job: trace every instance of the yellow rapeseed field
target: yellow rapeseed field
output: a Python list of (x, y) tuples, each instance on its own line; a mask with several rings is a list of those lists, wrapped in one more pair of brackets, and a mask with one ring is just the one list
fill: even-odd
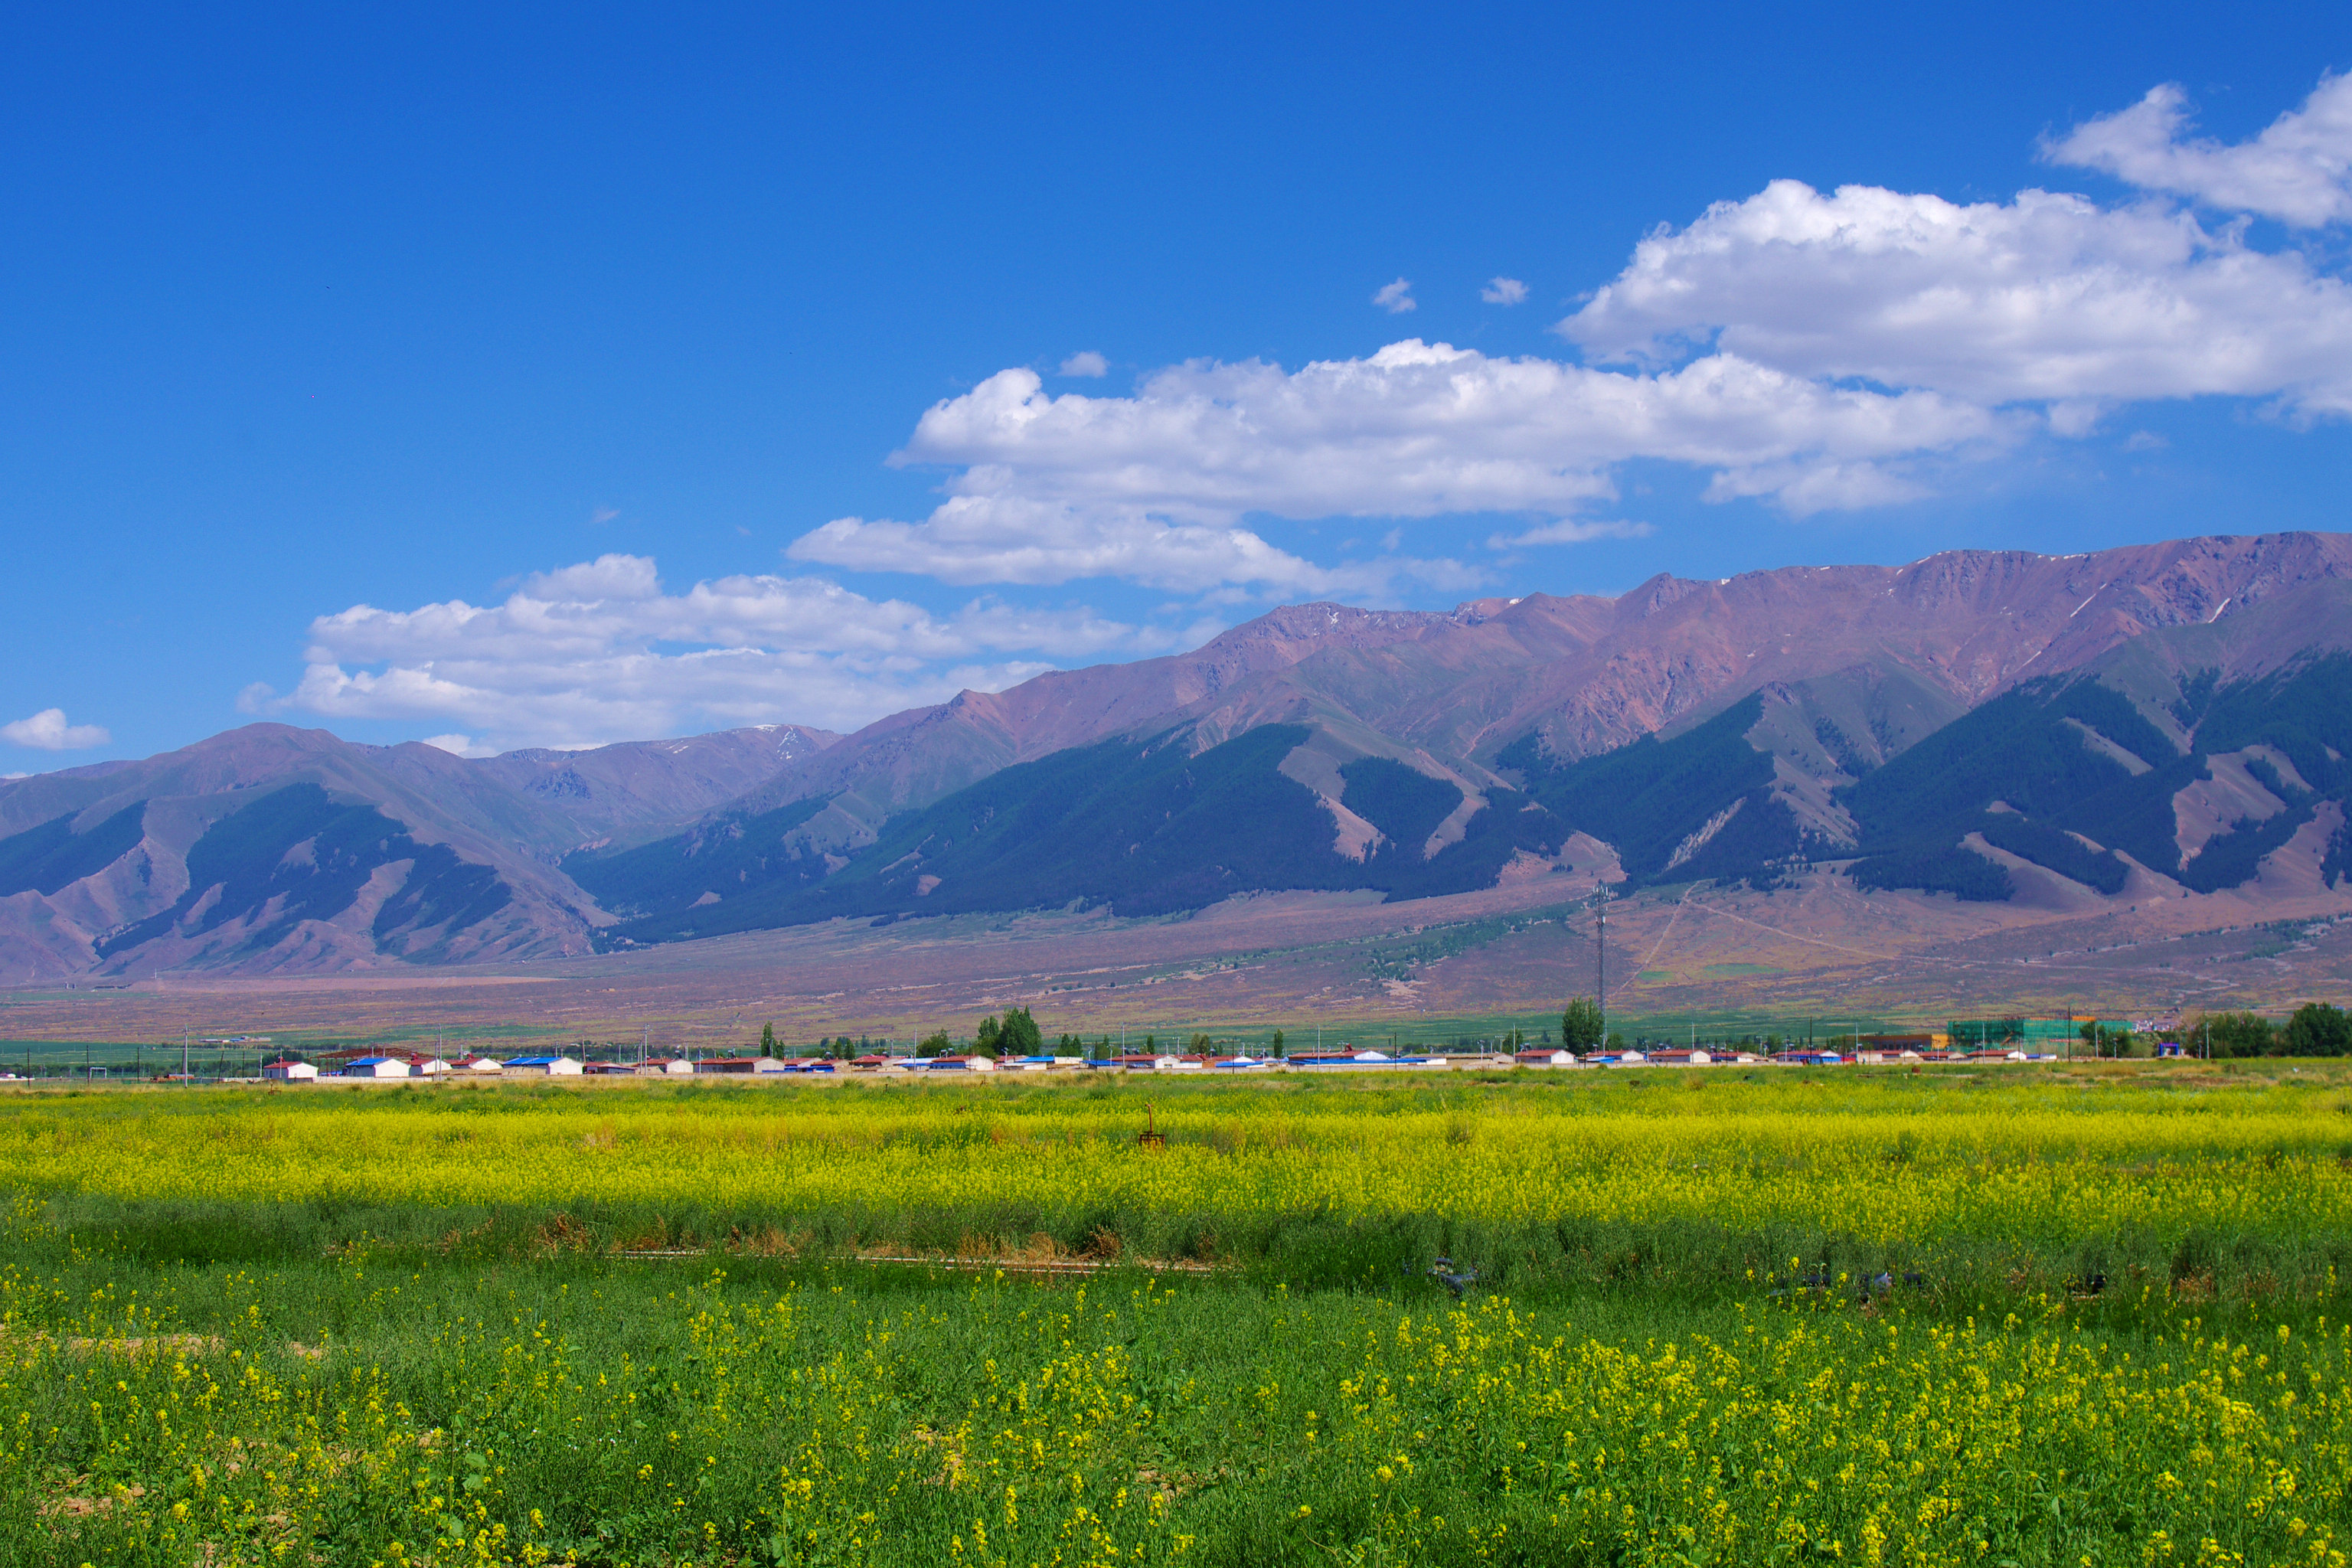
[[(2352, 1353), (2341, 1292), (2352, 1124), (2339, 1084), (2141, 1077), (1816, 1082), (1653, 1073), (1647, 1079), (1151, 1087), (1164, 1151), (1139, 1147), (1142, 1087), (90, 1095), (0, 1105), (0, 1182), (16, 1194), (0, 1268), (0, 1561), (42, 1563), (2346, 1563), (2352, 1531)], [(1032, 1280), (1016, 1269), (1056, 1253), (1140, 1268)], [(1471, 1279), (1459, 1300), (1428, 1274), (1441, 1250)], [(880, 1252), (942, 1259), (937, 1268), (859, 1262)]]

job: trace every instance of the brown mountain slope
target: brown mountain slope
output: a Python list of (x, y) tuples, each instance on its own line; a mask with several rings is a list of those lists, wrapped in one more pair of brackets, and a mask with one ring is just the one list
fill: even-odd
[(1215, 700), (1238, 682), (1338, 647), (1372, 647), (1418, 640), (1475, 611), (1447, 614), (1366, 610), (1329, 604), (1282, 606), (1186, 654), (1042, 675), (1002, 693), (964, 692), (950, 702), (896, 714), (867, 727), (731, 804), (729, 810), (757, 812), (815, 795), (836, 796), (828, 816), (834, 837), (856, 842), (896, 811), (939, 798), (1006, 766), (1113, 735), (1162, 726), (1175, 716)]
[[(835, 798), (804, 830), (813, 843), (838, 848), (862, 843), (892, 813), (929, 803), (1007, 766), (1092, 741), (1192, 722), (1201, 749), (1271, 722), (1307, 722), (1319, 738), (1294, 772), (1327, 796), (1337, 763), (1359, 754), (1388, 755), (1477, 789), (1497, 781), (1489, 765), (1501, 748), (1533, 730), (1556, 757), (1593, 756), (1650, 733), (1675, 735), (1759, 689), (1774, 693), (1771, 731), (1757, 738), (1787, 758), (1790, 788), (1816, 795), (1853, 764), (1878, 764), (1960, 713), (2025, 679), (2082, 668), (2150, 631), (2214, 625), (2216, 649), (2305, 645), (2330, 635), (2325, 605), (2252, 638), (2231, 635), (2263, 606), (2312, 584), (2352, 582), (2352, 534), (2287, 533), (2196, 538), (2073, 556), (1953, 551), (1903, 566), (1794, 567), (1706, 582), (1660, 575), (1616, 599), (1538, 595), (1465, 604), (1450, 614), (1375, 613), (1322, 605), (1282, 607), (1184, 656), (1048, 674), (999, 694), (975, 693), (886, 719), (729, 805), (753, 813), (814, 795)], [(1851, 742), (1852, 755), (1833, 757), (1816, 738), (1824, 719)]]
[[(583, 951), (589, 928), (604, 917), (550, 861), (570, 837), (569, 825), (467, 761), (418, 742), (388, 747), (352, 745), (325, 731), (257, 723), (142, 762), (37, 775), (0, 788), (0, 833), (14, 835), (68, 817), (70, 832), (82, 837), (130, 812), (124, 831), (136, 841), (102, 867), (57, 888), (22, 887), (0, 898), (0, 977), (231, 963), (248, 969), (330, 970), (370, 965), (423, 952), (447, 959)], [(208, 896), (191, 883), (190, 855), (216, 826), (288, 786), (314, 786), (330, 802), (371, 809), (383, 819), (379, 846), (400, 835), (457, 868), (483, 868), (505, 894), (497, 908), (458, 931), (378, 923), (425, 858), (387, 847), (352, 900), (323, 918), (297, 921), (286, 931), (267, 899), (250, 913), (196, 931), (182, 920), (125, 949), (109, 950), (109, 939), (163, 916), (189, 896)], [(273, 851), (293, 866), (308, 852), (299, 840)], [(218, 902), (190, 912), (195, 921), (210, 919)]]
[[(1446, 614), (1286, 605), (1183, 655), (1066, 672), (887, 718), (846, 739), (793, 725), (470, 762), (422, 745), (352, 746), (321, 731), (258, 724), (141, 763), (104, 763), (0, 784), (0, 978), (191, 966), (307, 972), (580, 952), (609, 918), (558, 865), (584, 843), (658, 839), (694, 820), (733, 843), (758, 812), (805, 803), (735, 874), (740, 887), (772, 858), (791, 876), (824, 880), (886, 821), (1008, 768), (1086, 744), (1190, 725), (1196, 752), (1277, 721), (1307, 727), (1278, 771), (1324, 798), (1339, 854), (1360, 863), (1381, 834), (1341, 802), (1343, 766), (1371, 754), (1463, 785), (1460, 805), (1411, 837), (1431, 858), (1473, 829), (1507, 745), (1533, 734), (1554, 759), (1593, 757), (1650, 734), (1676, 737), (1760, 692), (1747, 741), (1772, 756), (1765, 784), (1819, 846), (1857, 842), (1839, 788), (2029, 678), (2090, 668), (2185, 746), (2168, 709), (2208, 670), (2227, 685), (2321, 649), (2352, 647), (2352, 534), (2196, 538), (2078, 556), (1951, 552), (1902, 567), (1791, 568), (1705, 583), (1661, 576), (1616, 599), (1542, 595), (1473, 602)], [(1740, 809), (1730, 800), (1692, 824), (1694, 854)], [(2325, 855), (2335, 805), (2305, 811)], [(1573, 849), (1580, 866), (1622, 847), (1595, 839)], [(1543, 875), (1549, 866), (1520, 854), (1503, 875)]]
[(843, 739), (835, 732), (793, 724), (773, 724), (660, 741), (624, 742), (586, 751), (521, 750), (472, 762), (474, 769), (530, 797), (551, 818), (567, 825), (563, 841), (547, 846), (561, 851), (616, 835), (639, 834), (681, 823), (759, 787), (795, 763), (813, 757)]
[(1949, 552), (1903, 567), (1793, 567), (1708, 583), (1659, 576), (1612, 602), (1530, 595), (1487, 616), (1458, 615), (1406, 645), (1324, 649), (1186, 710), (1214, 739), (1314, 712), (1341, 712), (1401, 744), (1471, 769), (1532, 729), (1559, 757), (1591, 756), (1650, 733), (1675, 734), (1759, 688), (1830, 681), (1848, 686), (1896, 684), (1929, 729), (2025, 679), (2079, 668), (2147, 631), (2214, 623), (2216, 650), (2231, 649), (2232, 675), (2253, 673), (2246, 652), (2303, 647), (2327, 637), (2333, 623), (2318, 600), (2298, 624), (2271, 623), (2262, 637), (2234, 639), (2224, 630), (2271, 601), (2312, 584), (2352, 581), (2352, 535), (2300, 533), (2194, 539), (2062, 558), (2018, 552)]

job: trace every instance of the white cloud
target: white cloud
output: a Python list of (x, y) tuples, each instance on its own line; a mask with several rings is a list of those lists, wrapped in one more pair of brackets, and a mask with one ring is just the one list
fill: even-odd
[(1631, 539), (1649, 537), (1655, 531), (1652, 524), (1643, 521), (1562, 520), (1512, 534), (1497, 533), (1487, 539), (1488, 547), (1498, 551), (1514, 547), (1586, 542), (1601, 539)]
[(1417, 302), (1409, 292), (1412, 286), (1406, 279), (1401, 277), (1378, 289), (1371, 298), (1371, 302), (1392, 314), (1404, 313), (1417, 310)]
[(1559, 330), (1596, 355), (1653, 365), (1701, 345), (1809, 379), (1927, 389), (1988, 406), (2018, 402), (2088, 403), (2222, 395), (2279, 397), (2307, 411), (2352, 411), (2352, 291), (2294, 252), (2265, 254), (2160, 205), (2106, 209), (2082, 197), (2029, 190), (2007, 204), (1953, 205), (1938, 197), (1850, 185), (1830, 195), (1786, 180), (1743, 202), (1719, 204), (1689, 226), (1643, 240), (1630, 266)]
[(460, 732), (436, 735), (430, 743), (472, 754), (524, 744), (580, 745), (759, 722), (796, 721), (847, 730), (908, 706), (943, 700), (963, 689), (1001, 689), (1052, 667), (1055, 659), (1167, 652), (1200, 629), (1158, 630), (1109, 622), (1084, 610), (1029, 609), (981, 599), (943, 618), (900, 601), (873, 601), (820, 579), (758, 575), (699, 582), (682, 594), (667, 593), (648, 558), (615, 554), (530, 577), (501, 604), (478, 607), (457, 599), (401, 612), (362, 605), (313, 621), (304, 678), (285, 698), (249, 689), (246, 704), (262, 712), (295, 709), (332, 718), (456, 723)]
[(1283, 551), (1241, 523), (1250, 512), (1304, 520), (1337, 515), (1415, 517), (1489, 511), (1564, 514), (1615, 493), (1610, 468), (1631, 457), (1654, 457), (1736, 473), (1743, 493), (1798, 493), (1817, 468), (1855, 476), (1918, 454), (2015, 438), (2011, 426), (1986, 410), (1929, 392), (1890, 394), (1807, 380), (1728, 355), (1713, 355), (1670, 372), (1643, 375), (1533, 359), (1501, 359), (1409, 339), (1364, 359), (1312, 363), (1293, 373), (1262, 362), (1188, 363), (1148, 376), (1132, 396), (1047, 395), (1034, 371), (1009, 369), (926, 412), (898, 460), (959, 467), (947, 500), (922, 523), (841, 518), (793, 542), (792, 557), (850, 569), (921, 573), (953, 582), (1050, 583), (1112, 575), (1180, 592), (1244, 583), (1277, 592), (1381, 594), (1402, 580), (1446, 589), (1473, 585), (1477, 574), (1454, 562), (1389, 559), (1325, 567)]
[(1082, 351), (1071, 355), (1060, 364), (1058, 374), (1066, 377), (1101, 378), (1108, 374), (1108, 363), (1105, 356), (1096, 351)]
[(2301, 108), (2283, 114), (2252, 142), (2231, 145), (2207, 139), (2183, 140), (2190, 120), (2185, 91), (2177, 84), (2159, 85), (2129, 109), (2093, 119), (2042, 149), (2052, 163), (2101, 170), (2143, 189), (2179, 194), (2221, 210), (2263, 215), (2296, 226), (2314, 227), (2352, 219), (2352, 77), (2325, 76)]
[(1497, 275), (1480, 291), (1480, 299), (1486, 303), (1507, 306), (1512, 306), (1525, 301), (1528, 295), (1528, 286), (1521, 280)]
[(2146, 429), (2135, 430), (2123, 443), (2123, 449), (2129, 452), (2160, 451), (2168, 448), (2171, 443), (2161, 435)]
[(462, 757), (476, 758), (491, 756), (497, 754), (496, 749), (461, 732), (424, 737), (422, 743)]
[[(1969, 203), (1858, 184), (1827, 194), (1786, 180), (1641, 240), (1625, 268), (1559, 327), (1587, 363), (1498, 358), (1411, 338), (1362, 358), (1283, 366), (1194, 361), (1146, 376), (1130, 396), (1048, 395), (1034, 371), (1006, 370), (926, 412), (897, 461), (947, 468), (946, 500), (922, 521), (839, 518), (793, 542), (793, 558), (856, 569), (927, 574), (952, 582), (1048, 584), (1109, 575), (1179, 592), (1384, 593), (1393, 584), (1465, 586), (1477, 574), (1450, 560), (1310, 561), (1270, 542), (1246, 521), (1517, 512), (1564, 520), (1615, 495), (1618, 466), (1646, 458), (1705, 470), (1709, 499), (1763, 498), (1789, 514), (1899, 504), (1927, 495), (1966, 465), (2036, 439), (2083, 440), (2133, 402), (2218, 395), (2248, 398), (2296, 418), (2352, 413), (2352, 289), (2326, 258), (2254, 246), (2241, 225), (2214, 228), (2160, 197), (2112, 207), (2078, 195), (2028, 189), (2009, 201)], [(2241, 149), (2180, 144), (2164, 96), (2070, 136), (2052, 155), (2105, 160), (2137, 178), (2193, 184), (2115, 150), (2161, 146), (2176, 170), (2219, 159), (2250, 185), (2267, 168), (2272, 207), (2289, 208), (2278, 191), (2334, 189), (2352, 88), (2328, 78), (2305, 106)], [(1518, 279), (1495, 278), (1481, 297), (1505, 304), (1527, 297)], [(1413, 304), (1402, 277), (1373, 298), (1394, 311)]]
[(87, 750), (109, 744), (111, 738), (109, 730), (100, 725), (70, 725), (63, 710), (51, 707), (25, 719), (0, 725), (0, 739), (16, 746), (48, 751)]

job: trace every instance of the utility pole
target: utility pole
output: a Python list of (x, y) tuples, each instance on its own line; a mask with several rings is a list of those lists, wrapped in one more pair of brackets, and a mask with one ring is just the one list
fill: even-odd
[(1605, 959), (1606, 927), (1605, 911), (1609, 890), (1604, 880), (1597, 885), (1596, 891), (1597, 934), (1596, 941), (1596, 1006), (1599, 1016), (1601, 1049), (1607, 1049)]
[(190, 1049), (189, 1030), (184, 1026), (183, 1058), (183, 1065), (182, 1080), (184, 1086), (192, 1081), (189, 1075), (189, 1053)]

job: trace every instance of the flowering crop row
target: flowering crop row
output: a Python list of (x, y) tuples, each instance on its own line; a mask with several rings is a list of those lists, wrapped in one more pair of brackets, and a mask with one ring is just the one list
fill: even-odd
[(89, 1096), (0, 1110), (0, 1187), (94, 1200), (278, 1206), (366, 1216), (380, 1235), (448, 1226), (451, 1215), (563, 1215), (599, 1242), (769, 1237), (796, 1249), (1014, 1250), (1043, 1241), (1070, 1252), (1116, 1242), (1130, 1256), (1198, 1255), (1258, 1265), (1299, 1283), (1391, 1267), (1387, 1242), (1475, 1253), (1523, 1286), (1624, 1270), (1673, 1279), (1773, 1269), (1785, 1256), (1881, 1268), (2120, 1273), (2126, 1266), (2207, 1279), (2228, 1272), (2307, 1292), (2352, 1262), (2352, 1094), (2266, 1084), (2193, 1091), (2093, 1080), (1995, 1087), (1911, 1080), (1872, 1089), (1741, 1081), (1696, 1073), (1548, 1090), (1506, 1084), (1304, 1093), (1217, 1088), (1155, 1095), (1166, 1148), (1146, 1155), (1133, 1142), (1142, 1109), (1134, 1091), (842, 1090), (662, 1094), (444, 1089), (354, 1095)]

